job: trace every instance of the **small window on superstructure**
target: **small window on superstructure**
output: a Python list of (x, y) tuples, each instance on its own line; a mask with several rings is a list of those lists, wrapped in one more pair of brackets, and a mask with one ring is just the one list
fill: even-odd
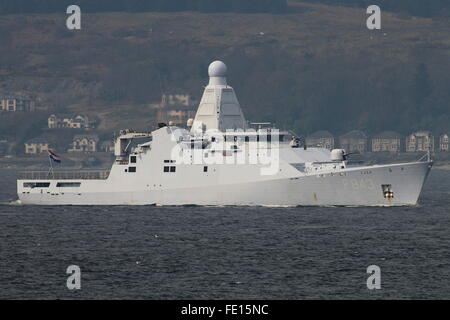
[(249, 142), (250, 139), (249, 136), (245, 136), (245, 142)]
[(165, 172), (169, 172), (170, 171), (169, 167), (170, 168), (169, 166), (164, 166), (163, 172), (164, 171)]
[(137, 157), (135, 156), (130, 156), (130, 163), (136, 163)]
[(136, 172), (136, 167), (129, 167), (129, 171), (128, 172), (132, 173)]
[(208, 166), (204, 166), (203, 171), (204, 172), (208, 172)]
[(170, 168), (170, 172), (176, 172), (176, 167), (175, 166), (171, 166)]

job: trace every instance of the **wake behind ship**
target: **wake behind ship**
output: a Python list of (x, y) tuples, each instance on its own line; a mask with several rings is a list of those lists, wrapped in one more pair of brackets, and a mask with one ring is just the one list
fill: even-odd
[[(23, 204), (46, 205), (253, 205), (285, 206), (308, 205), (391, 206), (416, 204), (432, 164), (431, 160), (385, 165), (367, 165), (350, 161), (345, 151), (341, 149), (309, 148), (300, 145), (299, 139), (292, 134), (259, 124), (259, 129), (253, 129), (245, 119), (233, 88), (226, 83), (227, 68), (223, 62), (215, 61), (209, 67), (209, 83), (204, 92), (194, 120), (188, 122), (189, 130), (165, 124), (151, 133), (140, 133), (124, 129), (115, 141), (115, 160), (110, 171), (22, 172), (17, 181), (18, 198)], [(132, 141), (147, 140), (137, 145)]]

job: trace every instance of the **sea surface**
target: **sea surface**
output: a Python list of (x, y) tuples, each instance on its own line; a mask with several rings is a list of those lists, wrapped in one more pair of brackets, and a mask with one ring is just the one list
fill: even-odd
[[(413, 299), (450, 299), (450, 171), (433, 169), (425, 186), (419, 206), (413, 207), (303, 207), (281, 208), (251, 207), (154, 207), (79, 207), (19, 206), (8, 203), (16, 198), (15, 171), (0, 171), (0, 299)], [(381, 290), (368, 290), (366, 285), (368, 265), (378, 265), (381, 269)], [(66, 286), (67, 277), (66, 270), (72, 264), (81, 268), (81, 290), (69, 290)]]

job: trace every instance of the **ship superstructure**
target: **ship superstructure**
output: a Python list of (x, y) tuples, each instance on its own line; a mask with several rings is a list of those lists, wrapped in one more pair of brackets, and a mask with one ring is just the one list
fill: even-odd
[[(17, 182), (18, 195), (22, 204), (59, 205), (265, 205), (275, 206), (316, 205), (353, 205), (370, 206), (415, 205), (432, 164), (430, 160), (396, 164), (372, 165), (350, 162), (345, 150), (337, 149), (330, 151), (323, 148), (305, 148), (294, 134), (263, 126), (254, 128), (246, 121), (233, 88), (226, 83), (227, 68), (223, 62), (215, 61), (209, 66), (209, 83), (205, 89), (195, 118), (190, 123), (188, 129), (165, 125), (152, 132), (138, 133), (130, 130), (122, 131), (115, 141), (115, 161), (109, 171), (22, 172)], [(145, 141), (137, 144), (132, 143), (137, 139)]]

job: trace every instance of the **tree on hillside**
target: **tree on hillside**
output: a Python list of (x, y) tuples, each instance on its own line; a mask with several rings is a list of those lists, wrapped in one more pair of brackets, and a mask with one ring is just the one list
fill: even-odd
[(423, 63), (417, 64), (416, 70), (413, 81), (412, 88), (412, 92), (416, 105), (420, 108), (423, 104), (424, 100), (429, 97), (432, 91), (432, 87), (430, 81), (429, 76), (426, 65)]
[(75, 2), (68, 0), (0, 0), (0, 14), (23, 13), (43, 13), (64, 12), (67, 7), (72, 4), (76, 4), (80, 6), (84, 12), (100, 12), (117, 11), (140, 12), (165, 12), (184, 11), (188, 10), (192, 11), (211, 12), (230, 12), (253, 13), (261, 12), (276, 13), (286, 12), (287, 6), (287, 0), (186, 0), (79, 0)]
[(448, 16), (450, 12), (450, 2), (447, 0), (379, 0), (375, 3), (370, 0), (298, 0), (296, 1), (313, 2), (319, 2), (331, 5), (345, 6), (367, 8), (369, 5), (376, 4), (383, 10), (391, 11), (401, 13), (405, 13), (416, 16), (428, 17), (439, 16)]

